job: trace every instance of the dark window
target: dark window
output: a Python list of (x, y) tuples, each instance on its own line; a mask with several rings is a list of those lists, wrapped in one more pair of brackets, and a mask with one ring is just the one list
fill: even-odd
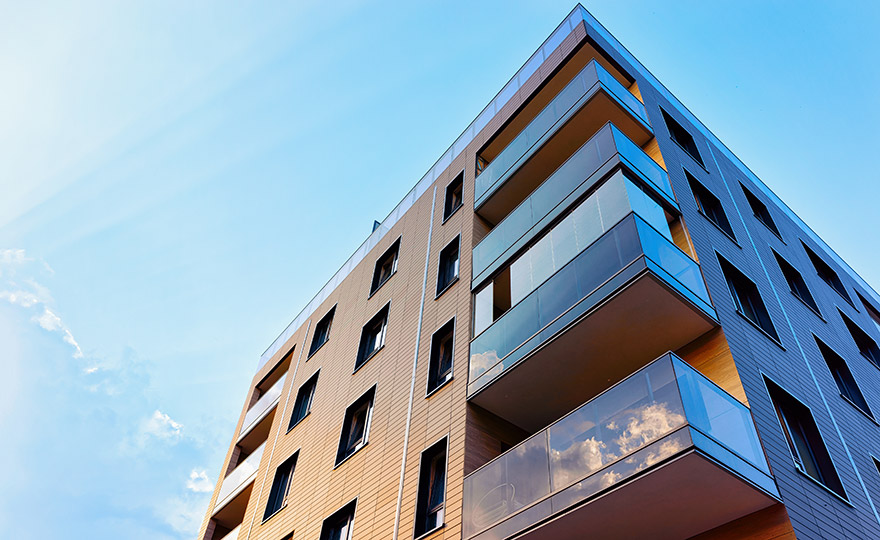
[(439, 295), (449, 287), (459, 277), (459, 248), (460, 236), (455, 239), (442, 249), (439, 256), (439, 265), (437, 287), (436, 295)]
[(363, 365), (384, 346), (388, 320), (388, 316), (390, 304), (386, 304), (363, 328), (359, 347), (357, 360), (355, 366), (355, 371)]
[(844, 359), (836, 353), (824, 343), (814, 336), (818, 347), (837, 385), (842, 396), (846, 398), (854, 405), (867, 415), (873, 417), (867, 403), (856, 382)]
[(282, 540), (293, 540), (293, 534), (292, 532), (279, 539)]
[(341, 437), (336, 459), (337, 465), (360, 449), (367, 443), (375, 391), (375, 386), (346, 409)]
[(702, 166), (705, 165), (700, 155), (693, 137), (687, 130), (667, 113), (661, 109), (664, 121), (670, 133), (671, 138), (677, 143), (696, 161)]
[(315, 325), (315, 330), (309, 351), (309, 358), (328, 341), (331, 326), (335, 310), (335, 306)]
[(267, 519), (285, 506), (297, 459), (298, 453), (295, 453), (277, 468), (270, 493), (268, 502), (263, 519)]
[(872, 456), (872, 460), (878, 472), (879, 475), (880, 473), (880, 460), (877, 459)]
[(791, 292), (808, 306), (818, 313), (819, 309), (807, 286), (805, 281), (800, 273), (790, 264), (777, 253), (774, 250), (774, 254), (781, 271), (787, 282)]
[(356, 506), (356, 501), (352, 501), (329, 517), (324, 520), (321, 531), (320, 540), (351, 540), (352, 536), (352, 529)]
[(735, 238), (734, 233), (721, 203), (717, 197), (689, 173), (685, 170), (685, 174), (689, 182), (700, 212), (704, 215), (730, 237)]
[(295, 426), (310, 412), (311, 406), (316, 388), (319, 373), (315, 373), (308, 381), (299, 388), (296, 398), (291, 419), (289, 424), (288, 431)]
[(445, 196), (443, 220), (448, 219), (456, 210), (462, 206), (463, 200), (463, 179), (464, 173), (463, 171), (446, 187)]
[(430, 393), (452, 379), (453, 371), (453, 353), (454, 333), (455, 319), (448, 322), (435, 333), (432, 338), (427, 392)]
[(796, 466), (800, 470), (845, 499), (846, 495), (810, 410), (804, 405), (780, 387), (765, 379), (772, 401)]
[(861, 354), (880, 369), (880, 349), (875, 341), (863, 330), (860, 327), (841, 312), (840, 313), (842, 318)]
[(753, 212), (754, 216), (777, 236), (781, 238), (781, 235), (766, 205), (755, 195), (751, 191), (741, 184), (742, 189), (746, 197), (748, 203)]
[(819, 277), (824, 281), (844, 299), (852, 305), (852, 301), (847, 292), (845, 287), (836, 271), (829, 265), (817, 254), (804, 243), (803, 246), (815, 269)]
[(719, 256), (719, 261), (737, 311), (764, 331), (775, 340), (779, 341), (778, 335), (756, 285), (731, 264)]
[(446, 456), (447, 442), (445, 438), (422, 453), (420, 467), (417, 505), (415, 527), (415, 536), (420, 536), (443, 525), (444, 521), (446, 478)]
[(370, 290), (371, 295), (377, 291), (397, 270), (400, 239), (397, 239), (389, 248), (376, 262)]
[(872, 304), (864, 298), (859, 292), (855, 293), (858, 295), (861, 301), (869, 316), (874, 323), (878, 331), (880, 331), (880, 311), (874, 308)]

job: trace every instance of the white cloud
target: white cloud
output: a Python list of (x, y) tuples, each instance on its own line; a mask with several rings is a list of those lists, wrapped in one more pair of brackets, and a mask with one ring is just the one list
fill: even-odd
[(70, 331), (64, 324), (59, 316), (50, 309), (44, 306), (43, 313), (38, 316), (34, 316), (33, 320), (39, 324), (43, 329), (52, 332), (57, 332), (61, 333), (63, 340), (74, 348), (74, 358), (83, 358), (82, 350)]
[(141, 433), (146, 436), (162, 440), (175, 442), (182, 437), (183, 425), (175, 421), (168, 415), (156, 409), (150, 418), (143, 422), (141, 428)]
[(206, 493), (213, 492), (214, 486), (213, 482), (209, 479), (205, 470), (204, 469), (200, 471), (193, 469), (190, 474), (185, 486), (190, 490), (197, 493)]

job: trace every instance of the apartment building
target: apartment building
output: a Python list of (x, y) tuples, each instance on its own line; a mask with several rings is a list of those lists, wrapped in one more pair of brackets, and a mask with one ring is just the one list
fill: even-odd
[(880, 538), (880, 347), (880, 297), (579, 4), (262, 355), (198, 538), (206, 540), (377, 539), (744, 538)]

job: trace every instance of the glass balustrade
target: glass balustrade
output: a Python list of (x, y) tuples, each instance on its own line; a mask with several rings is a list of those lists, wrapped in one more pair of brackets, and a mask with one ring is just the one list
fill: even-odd
[(215, 506), (215, 511), (222, 507), (231, 497), (255, 475), (259, 467), (260, 461), (265, 447), (265, 443), (253, 452), (230, 473), (224, 478), (217, 499)]
[(259, 420), (263, 418), (270, 409), (277, 404), (281, 395), (286, 377), (286, 373), (267, 391), (261, 396), (258, 400), (245, 414), (242, 424), (241, 435), (246, 434)]
[[(469, 538), (522, 512), (521, 516), (505, 525), (504, 534), (523, 528), (599, 493), (696, 445), (695, 441), (708, 437), (713, 456), (735, 470), (746, 468), (768, 482), (767, 489), (774, 493), (768, 467), (759, 443), (750, 412), (746, 407), (673, 354), (669, 353), (654, 361), (582, 406), (467, 476), (464, 481), (463, 536)], [(550, 504), (538, 502), (550, 498)]]

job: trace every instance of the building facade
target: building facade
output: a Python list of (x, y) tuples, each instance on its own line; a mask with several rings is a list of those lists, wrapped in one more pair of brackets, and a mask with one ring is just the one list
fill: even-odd
[(465, 539), (652, 538), (880, 538), (880, 370), (880, 298), (579, 4), (262, 356), (199, 535), (203, 540), (397, 538)]

